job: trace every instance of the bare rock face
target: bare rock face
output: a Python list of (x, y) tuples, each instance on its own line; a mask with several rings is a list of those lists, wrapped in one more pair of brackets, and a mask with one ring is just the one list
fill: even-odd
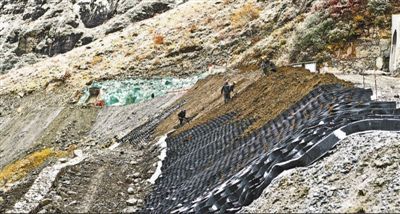
[(17, 56), (21, 56), (25, 54), (32, 53), (40, 54), (42, 55), (53, 56), (60, 53), (64, 53), (68, 51), (73, 49), (84, 33), (78, 30), (74, 30), (73, 27), (67, 25), (62, 29), (58, 29), (50, 24), (43, 25), (41, 24), (35, 28), (24, 31), (18, 39), (18, 45), (14, 52)]
[(138, 10), (135, 8), (132, 9), (127, 12), (129, 17), (132, 22), (140, 21), (149, 18), (153, 17), (155, 14), (164, 12), (170, 9), (171, 9), (168, 3), (167, 2), (157, 1), (144, 1), (139, 7), (142, 9)]
[(85, 26), (87, 28), (91, 28), (96, 27), (102, 24), (113, 16), (116, 10), (117, 4), (118, 4), (118, 0), (108, 0), (98, 1), (94, 0), (88, 1), (82, 0), (77, 3), (79, 7), (79, 14), (81, 18), (81, 20)]
[(122, 30), (131, 23), (143, 20), (149, 18), (173, 8), (177, 4), (177, 0), (153, 0), (149, 1), (135, 0), (4, 0), (0, 2), (0, 73), (6, 73), (8, 70), (21, 67), (27, 64), (35, 63), (44, 58), (50, 57), (67, 52), (77, 47), (88, 44), (107, 35)]
[(25, 5), (27, 2), (27, 0), (5, 0), (0, 3), (0, 13), (1, 15), (8, 14), (19, 14), (23, 13)]
[(23, 20), (32, 19), (30, 20), (35, 20), (39, 18), (48, 10), (49, 10), (49, 5), (46, 4), (46, 0), (29, 0), (24, 11), (23, 16)]

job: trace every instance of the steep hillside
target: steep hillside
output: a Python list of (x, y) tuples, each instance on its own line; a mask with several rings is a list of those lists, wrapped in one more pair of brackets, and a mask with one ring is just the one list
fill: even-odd
[[(188, 117), (195, 117), (188, 123), (173, 133), (178, 134), (183, 131), (187, 130), (212, 119), (230, 112), (234, 111), (238, 114), (236, 119), (253, 118), (256, 120), (249, 128), (248, 133), (255, 129), (259, 128), (267, 122), (276, 117), (298, 101), (319, 85), (330, 84), (341, 84), (350, 87), (351, 83), (340, 80), (336, 78), (331, 74), (325, 74), (321, 75), (313, 74), (304, 69), (286, 67), (278, 68), (278, 72), (265, 76), (258, 72), (253, 72), (225, 75), (213, 76), (201, 81), (177, 101), (187, 103), (180, 108), (187, 109)], [(223, 98), (220, 91), (225, 81), (225, 80), (236, 81), (235, 94), (230, 102), (226, 104), (223, 103)], [(173, 129), (176, 124), (177, 116), (178, 111), (160, 124), (158, 133), (163, 133)]]
[(49, 57), (67, 52), (77, 47), (86, 45), (96, 40), (100, 40), (106, 35), (122, 30), (130, 24), (153, 17), (157, 14), (162, 13), (176, 6), (178, 2), (171, 0), (149, 1), (135, 0), (131, 1), (121, 0), (88, 1), (84, 0), (73, 1), (63, 0), (58, 1), (38, 0), (34, 0), (30, 1), (24, 0), (11, 1), (5, 0), (0, 5), (0, 73), (4, 73), (13, 68), (18, 68), (41, 61)]
[[(400, 3), (396, 0), (86, 0), (2, 0), (0, 4), (0, 213), (75, 212), (237, 212), (243, 207), (246, 212), (293, 212), (299, 210), (306, 212), (365, 211), (400, 212), (398, 205), (384, 207), (396, 201), (398, 165), (387, 158), (398, 158), (396, 133), (382, 133), (375, 130), (400, 131), (400, 88), (397, 73), (388, 74), (392, 13), (400, 13)], [(232, 100), (225, 104), (220, 90), (225, 81), (236, 82)], [(267, 59), (277, 64), (277, 71), (265, 74), (261, 71), (261, 62)], [(315, 63), (320, 72), (313, 73), (297, 66), (309, 61)], [(190, 121), (182, 126), (178, 122), (177, 113), (185, 108)], [(336, 185), (343, 185), (344, 191), (324, 191)], [(338, 207), (349, 196), (354, 202)], [(324, 178), (332, 175), (336, 179), (328, 184)], [(383, 61), (383, 67), (377, 71), (376, 61)], [(362, 164), (354, 163), (354, 157), (362, 158)], [(294, 185), (288, 185), (290, 179), (296, 180)], [(359, 134), (364, 131), (371, 131), (368, 135)], [(352, 184), (364, 183), (356, 188)], [(294, 167), (304, 167), (287, 172)]]
[[(270, 2), (242, 1), (213, 1), (189, 1), (151, 19), (128, 25), (122, 32), (111, 34), (86, 46), (77, 48), (65, 54), (43, 60), (39, 63), (18, 69), (14, 69), (1, 77), (3, 87), (0, 90), (0, 94), (18, 93), (22, 91), (26, 93), (45, 89), (51, 83), (65, 76), (66, 88), (73, 87), (68, 91), (78, 90), (88, 81), (99, 79), (131, 76), (182, 75), (204, 71), (211, 65), (227, 65), (232, 68), (253, 69), (257, 68), (260, 58), (264, 56), (274, 59), (280, 65), (307, 60), (314, 60), (329, 66), (333, 62), (347, 61), (352, 58), (364, 58), (369, 65), (389, 50), (389, 38), (390, 13), (399, 9), (396, 2), (366, 1), (350, 1), (346, 3), (328, 3), (324, 1), (301, 0), (294, 3), (288, 0)], [(354, 64), (345, 64), (342, 70), (359, 71), (357, 65), (364, 64), (359, 60)], [(376, 25), (372, 20), (381, 20)], [(382, 11), (373, 9), (383, 7)], [(381, 5), (376, 7), (372, 4)], [(343, 52), (349, 54), (344, 56)], [(367, 45), (372, 43), (377, 45)]]

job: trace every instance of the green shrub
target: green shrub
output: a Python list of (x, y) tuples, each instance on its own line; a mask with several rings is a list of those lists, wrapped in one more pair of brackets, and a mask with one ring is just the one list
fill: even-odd
[(372, 14), (377, 15), (384, 15), (388, 13), (390, 13), (392, 7), (390, 2), (387, 0), (368, 0), (368, 4), (367, 5), (368, 9)]

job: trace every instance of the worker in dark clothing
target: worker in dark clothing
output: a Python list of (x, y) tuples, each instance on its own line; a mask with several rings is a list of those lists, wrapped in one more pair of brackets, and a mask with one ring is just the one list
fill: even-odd
[(227, 103), (231, 98), (231, 97), (230, 93), (233, 92), (233, 91), (235, 84), (232, 85), (231, 86), (227, 80), (221, 90), (221, 94), (223, 94), (224, 98), (224, 102)]
[(185, 109), (183, 110), (178, 113), (178, 117), (180, 122), (180, 125), (184, 125), (183, 124), (186, 119), (186, 110)]
[(263, 72), (265, 75), (269, 73), (270, 72), (276, 72), (277, 69), (276, 68), (275, 64), (269, 60), (268, 59), (264, 59), (266, 60), (263, 60), (261, 64), (261, 68)]

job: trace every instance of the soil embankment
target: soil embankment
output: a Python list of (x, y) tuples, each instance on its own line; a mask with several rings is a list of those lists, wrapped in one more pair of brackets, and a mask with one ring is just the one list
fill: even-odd
[[(301, 99), (317, 86), (327, 84), (341, 84), (349, 87), (353, 84), (336, 78), (333, 74), (319, 74), (311, 73), (307, 70), (301, 68), (281, 67), (277, 72), (266, 75), (262, 75), (256, 72), (243, 73), (228, 75), (218, 75), (209, 77), (195, 85), (195, 86), (177, 102), (186, 101), (186, 104), (182, 108), (187, 110), (189, 117), (196, 116), (191, 122), (176, 130), (176, 134), (208, 121), (214, 118), (233, 111), (238, 112), (237, 119), (250, 118), (255, 118), (256, 122), (247, 130), (250, 131), (258, 128), (277, 116)], [(224, 105), (221, 93), (221, 88), (226, 80), (237, 83), (235, 87), (235, 91), (232, 100), (228, 103)], [(171, 130), (177, 123), (177, 113), (167, 118), (158, 128), (159, 133), (164, 133), (168, 130)]]

